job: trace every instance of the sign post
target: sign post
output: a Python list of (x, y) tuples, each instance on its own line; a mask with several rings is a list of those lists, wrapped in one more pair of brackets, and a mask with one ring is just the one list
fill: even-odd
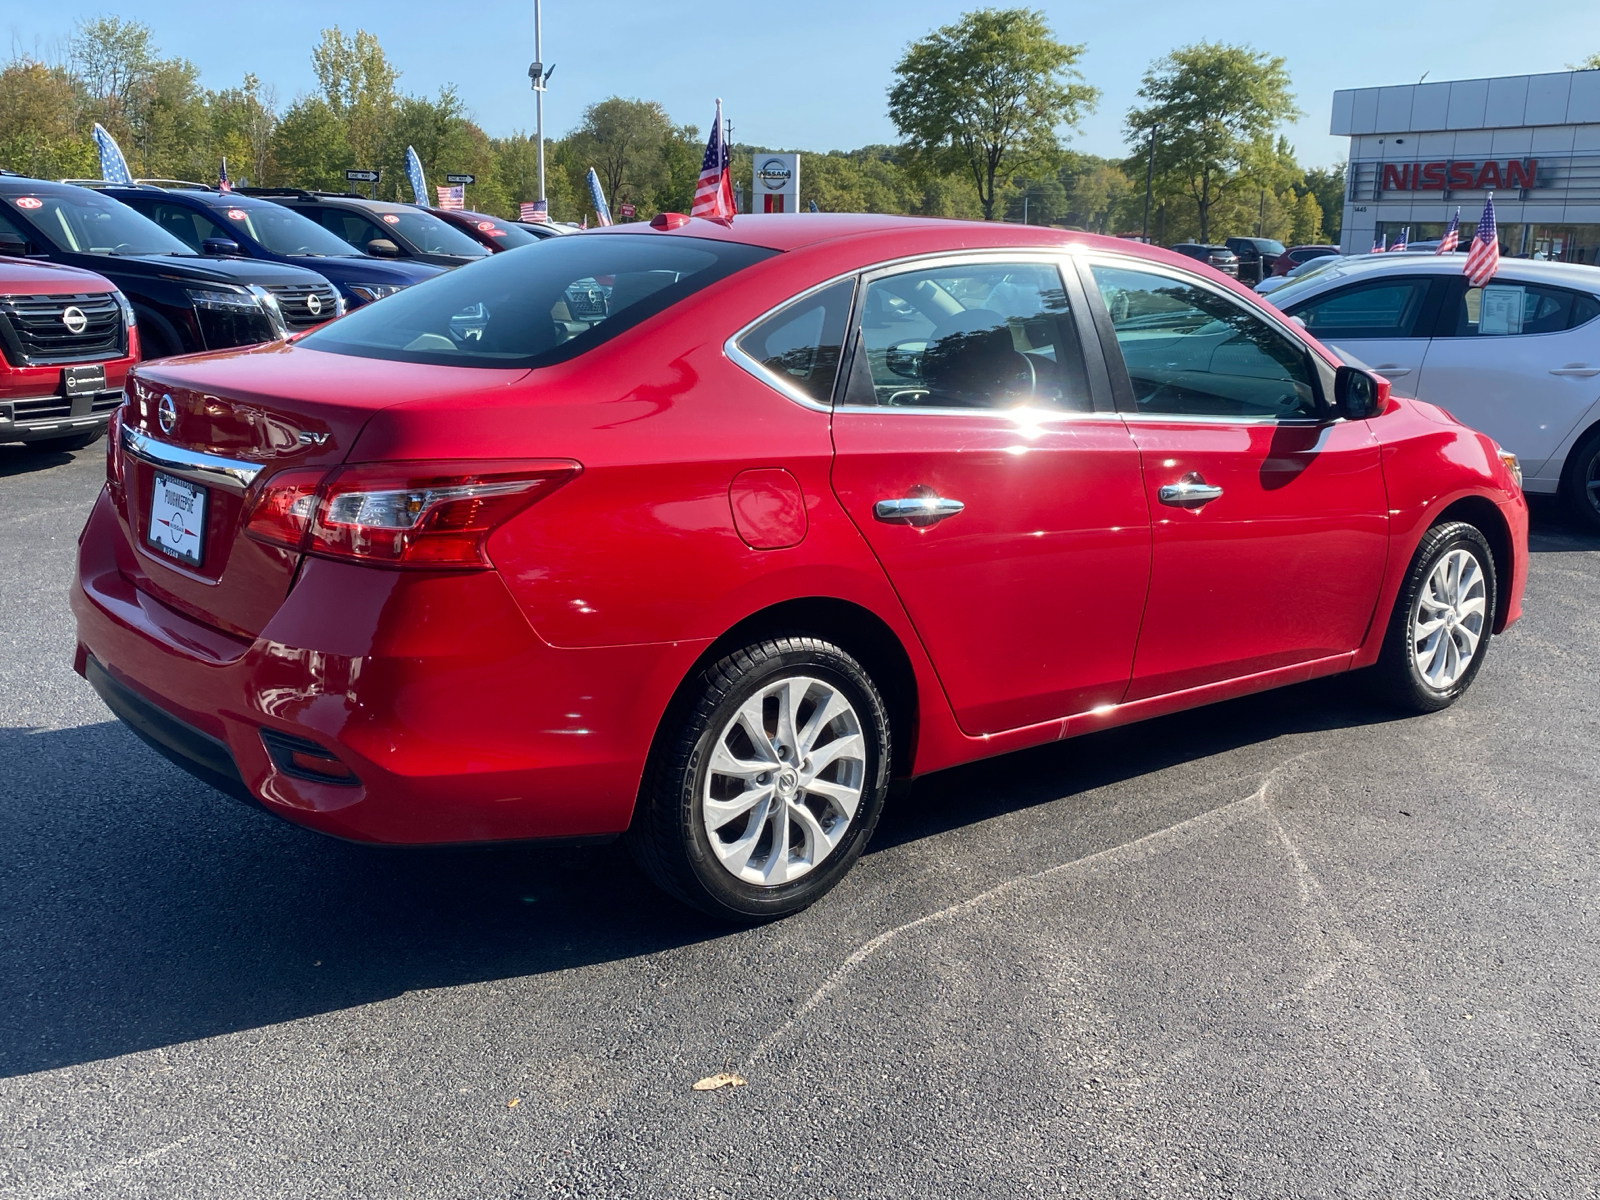
[(757, 154), (753, 161), (752, 212), (779, 213), (799, 211), (799, 188), (800, 154), (788, 153), (784, 154)]
[(358, 183), (367, 183), (369, 187), (369, 199), (375, 199), (375, 188), (381, 177), (381, 170), (347, 169), (344, 173), (347, 182)]

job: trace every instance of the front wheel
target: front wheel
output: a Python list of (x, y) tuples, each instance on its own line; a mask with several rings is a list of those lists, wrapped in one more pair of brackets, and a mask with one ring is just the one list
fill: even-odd
[(881, 813), (889, 777), (890, 734), (885, 705), (874, 683), (855, 659), (839, 647), (810, 636), (790, 635), (759, 641), (725, 657), (700, 672), (673, 728), (658, 747), (628, 839), (636, 859), (658, 885), (681, 900), (721, 919), (743, 922), (777, 919), (805, 908), (831, 889), (858, 859)]
[(1372, 671), (1372, 682), (1381, 700), (1413, 712), (1433, 712), (1451, 705), (1467, 690), (1481, 667), (1491, 637), (1497, 597), (1495, 567), (1487, 540), (1477, 528), (1463, 522), (1447, 522), (1431, 528), (1422, 539), (1400, 589), (1379, 661)]
[(1600, 431), (1596, 431), (1577, 446), (1570, 456), (1561, 484), (1563, 498), (1569, 511), (1592, 532), (1600, 533)]

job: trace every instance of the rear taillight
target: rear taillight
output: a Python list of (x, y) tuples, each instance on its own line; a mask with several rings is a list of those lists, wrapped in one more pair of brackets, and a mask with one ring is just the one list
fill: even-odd
[(267, 481), (253, 508), (245, 533), (258, 540), (324, 557), (399, 567), (426, 568), (475, 568), (492, 566), (484, 547), (489, 535), (509, 518), (569, 480), (582, 468), (573, 461), (381, 464), (349, 466), (325, 478), (310, 470), (283, 471)]

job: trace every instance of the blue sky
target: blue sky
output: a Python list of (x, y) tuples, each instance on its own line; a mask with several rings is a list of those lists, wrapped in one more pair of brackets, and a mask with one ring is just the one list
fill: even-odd
[[(557, 65), (546, 107), (546, 132), (560, 134), (575, 125), (585, 105), (613, 94), (660, 100), (675, 119), (705, 128), (720, 94), (739, 141), (817, 151), (894, 140), (884, 101), (893, 66), (908, 41), (976, 6), (948, 0), (794, 0), (709, 6), (667, 2), (548, 0), (544, 7), (545, 59)], [(1558, 70), (1600, 48), (1600, 7), (1591, 0), (1537, 0), (1531, 8), (1425, 0), (1399, 5), (1370, 0), (1309, 4), (1239, 0), (1226, 4), (1145, 0), (1136, 4), (1039, 4), (1062, 39), (1088, 44), (1082, 72), (1103, 94), (1099, 109), (1070, 140), (1076, 148), (1107, 155), (1123, 154), (1122, 121), (1149, 61), (1177, 45), (1204, 39), (1243, 42), (1285, 56), (1306, 118), (1288, 132), (1304, 163), (1317, 166), (1343, 158), (1346, 143), (1327, 135), (1331, 93), (1337, 88), (1444, 79)], [(525, 73), (532, 56), (532, 0), (474, 0), (142, 0), (114, 8), (87, 0), (59, 0), (51, 4), (10, 5), (0, 22), (12, 52), (45, 53), (58, 50), (77, 19), (110, 11), (149, 23), (163, 52), (195, 61), (208, 87), (230, 86), (250, 70), (275, 87), (283, 104), (314, 85), (308, 54), (321, 28), (332, 24), (374, 32), (402, 72), (401, 88), (427, 94), (454, 82), (478, 122), (493, 135), (533, 127), (533, 104)]]

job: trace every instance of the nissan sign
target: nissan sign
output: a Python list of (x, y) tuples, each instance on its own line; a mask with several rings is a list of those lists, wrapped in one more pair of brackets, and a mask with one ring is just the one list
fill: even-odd
[(1385, 163), (1382, 168), (1380, 191), (1442, 192), (1447, 191), (1527, 189), (1537, 187), (1537, 159), (1520, 160), (1458, 161), (1437, 161), (1401, 164)]

